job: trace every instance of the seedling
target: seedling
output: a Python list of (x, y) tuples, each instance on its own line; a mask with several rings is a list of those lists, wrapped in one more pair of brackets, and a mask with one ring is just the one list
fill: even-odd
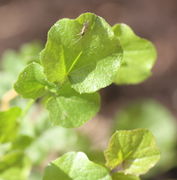
[[(30, 169), (32, 163), (36, 163), (35, 158), (29, 153), (35, 146), (30, 147), (35, 138), (29, 136), (22, 133), (29, 125), (24, 126), (25, 116), (30, 108), (36, 101), (48, 110), (50, 119), (46, 124), (52, 126), (62, 126), (66, 128), (73, 128), (81, 126), (94, 117), (100, 108), (100, 96), (98, 91), (114, 83), (118, 85), (123, 84), (136, 84), (141, 82), (148, 78), (151, 74), (151, 70), (156, 58), (156, 52), (152, 43), (135, 35), (131, 28), (124, 24), (117, 24), (112, 27), (102, 18), (92, 13), (85, 13), (74, 19), (61, 19), (49, 30), (46, 44), (44, 49), (35, 51), (30, 51), (30, 56), (26, 53), (27, 58), (26, 65), (13, 86), (16, 92), (14, 97), (21, 96), (25, 99), (30, 99), (26, 106), (21, 108), (15, 107), (10, 108), (12, 98), (3, 99), (1, 106), (5, 110), (0, 112), (0, 141), (3, 152), (1, 153), (0, 179), (12, 180), (10, 175), (15, 173), (19, 180), (26, 180)], [(100, 180), (103, 176), (105, 180), (115, 179), (124, 180), (133, 178), (138, 180), (140, 175), (145, 173), (159, 160), (159, 152), (155, 144), (155, 141), (151, 133), (145, 129), (140, 129), (131, 131), (119, 131), (114, 134), (105, 153), (107, 168), (96, 164), (92, 162), (82, 153), (68, 153), (52, 163), (47, 169), (44, 176), (44, 180), (49, 180), (53, 179), (60, 180), (76, 179), (85, 180)], [(80, 39), (77, 41), (77, 47), (74, 40), (76, 32), (79, 32)], [(119, 166), (123, 166), (119, 172), (110, 175), (109, 172), (114, 172)], [(89, 26), (94, 23), (94, 28), (88, 34)], [(70, 160), (77, 164), (72, 164), (72, 172), (70, 168)], [(78, 22), (84, 22), (82, 28)], [(42, 130), (32, 130), (37, 131), (40, 135)], [(31, 156), (31, 163), (28, 163)], [(86, 34), (88, 38), (83, 38)], [(22, 57), (25, 59), (23, 55), (16, 58)], [(59, 138), (57, 142), (62, 140)], [(44, 150), (41, 147), (40, 151)]]

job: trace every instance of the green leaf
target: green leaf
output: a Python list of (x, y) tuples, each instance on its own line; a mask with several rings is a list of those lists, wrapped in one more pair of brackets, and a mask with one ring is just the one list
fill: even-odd
[(154, 135), (156, 137), (157, 143), (161, 151), (161, 158), (159, 162), (153, 170), (154, 171), (156, 170), (158, 174), (160, 170), (165, 171), (170, 168), (176, 164), (176, 145), (177, 127), (175, 118), (172, 115), (164, 106), (157, 102), (153, 100), (149, 99), (145, 99), (140, 101), (134, 102), (132, 103), (120, 110), (116, 116), (115, 120), (116, 124), (114, 124), (114, 131), (115, 129), (124, 130), (128, 130), (136, 128), (146, 128), (150, 130)]
[(51, 97), (47, 103), (47, 108), (49, 111), (52, 124), (57, 125), (58, 125), (69, 128), (74, 127), (78, 127), (85, 123), (85, 122), (89, 120), (99, 111), (100, 101), (100, 97), (98, 93), (86, 94), (80, 94), (75, 91), (68, 86), (67, 87), (63, 87), (59, 92), (59, 96), (53, 97)]
[(43, 180), (59, 179), (66, 180), (111, 180), (111, 178), (107, 169), (106, 168), (99, 165), (90, 161), (84, 153), (80, 152), (76, 153), (77, 152), (70, 152), (68, 153), (67, 153), (56, 160), (49, 164), (45, 171), (44, 175)]
[(153, 66), (156, 59), (156, 51), (153, 45), (150, 41), (143, 39), (139, 37), (134, 33), (130, 27), (124, 24), (116, 24), (113, 28), (115, 35), (119, 38), (121, 45), (123, 49), (123, 58), (121, 68), (120, 68), (114, 81), (115, 81), (116, 84), (136, 84), (141, 82), (148, 78), (151, 74), (151, 70)]
[(89, 93), (94, 92), (98, 90), (111, 84), (115, 77), (120, 66), (122, 52), (118, 38), (114, 34), (110, 25), (102, 18), (91, 13), (85, 13), (75, 19), (67, 19), (65, 18), (55, 23), (50, 30), (48, 34), (48, 38), (45, 49), (41, 52), (41, 62), (44, 67), (44, 71), (49, 81), (53, 82), (64, 83), (68, 79), (74, 89), (80, 93)]
[(140, 180), (140, 178), (136, 176), (132, 175), (126, 175), (123, 173), (113, 173), (112, 178), (114, 180)]
[(137, 175), (137, 176), (145, 173), (156, 164), (160, 157), (160, 153), (156, 145), (155, 139), (154, 138), (152, 134), (148, 130), (144, 129), (137, 129), (135, 130), (124, 130), (116, 131), (116, 132), (111, 138), (108, 147), (105, 152), (106, 161), (106, 165), (111, 169), (113, 169), (124, 173), (127, 174)]
[(45, 85), (47, 85), (47, 80), (44, 73), (43, 72), (43, 68), (38, 63), (34, 63), (29, 64), (19, 76), (18, 80), (17, 81), (14, 86), (15, 90), (24, 97), (27, 98), (37, 98), (43, 96), (45, 92)]
[(31, 163), (29, 161), (26, 157), (22, 157), (24, 158), (19, 161), (21, 162), (17, 161), (13, 166), (8, 166), (4, 171), (0, 173), (0, 180), (27, 180), (30, 172), (31, 167)]
[(4, 93), (13, 88), (12, 85), (16, 80), (16, 78), (23, 69), (27, 63), (31, 62), (32, 61), (38, 61), (39, 59), (39, 52), (41, 51), (42, 47), (42, 45), (38, 42), (32, 42), (22, 45), (22, 46), (19, 51), (11, 50), (7, 50), (3, 53), (1, 58), (0, 61), (0, 85), (1, 83), (0, 90), (0, 98), (2, 97)]
[(17, 107), (14, 107), (6, 111), (1, 111), (0, 114), (0, 143), (4, 143), (7, 142), (14, 140), (17, 134), (18, 128), (19, 128), (18, 119), (20, 117), (21, 113), (21, 109)]
[[(48, 118), (48, 114), (47, 110), (45, 111), (38, 112), (32, 122), (30, 121), (31, 124), (34, 131), (34, 136), (33, 134), (34, 139), (33, 141), (27, 149), (26, 152), (27, 152), (27, 156), (32, 160), (33, 164), (38, 165), (45, 161), (47, 161), (49, 156), (57, 153), (68, 152), (69, 150), (80, 151), (86, 151), (90, 150), (91, 144), (87, 136), (79, 132), (69, 128), (65, 128), (58, 126), (51, 127), (50, 122)], [(26, 130), (26, 126), (30, 126), (27, 123), (24, 127)], [(31, 113), (34, 114), (34, 111)], [(34, 107), (37, 108), (39, 107)]]
[(18, 166), (21, 162), (23, 158), (24, 154), (22, 151), (18, 150), (12, 150), (0, 156), (0, 172), (2, 172), (9, 168), (10, 167), (12, 167), (18, 164)]

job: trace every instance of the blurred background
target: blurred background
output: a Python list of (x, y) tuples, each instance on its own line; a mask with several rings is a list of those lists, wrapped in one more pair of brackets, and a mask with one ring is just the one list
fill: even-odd
[[(91, 138), (94, 144), (95, 144), (99, 147), (105, 147), (110, 132), (108, 130), (112, 125), (118, 111), (125, 107), (129, 104), (142, 99), (153, 99), (167, 108), (171, 116), (177, 117), (177, 42), (176, 38), (177, 30), (177, 0), (30, 0), (26, 1), (22, 0), (0, 0), (0, 56), (2, 56), (7, 49), (14, 49), (18, 51), (23, 44), (36, 40), (39, 40), (45, 43), (48, 29), (58, 20), (64, 17), (73, 18), (85, 12), (92, 12), (103, 17), (112, 25), (116, 23), (125, 23), (131, 26), (136, 33), (140, 36), (150, 40), (155, 44), (158, 54), (158, 59), (153, 69), (153, 75), (146, 81), (138, 85), (117, 86), (113, 85), (101, 91), (102, 97), (102, 106), (101, 111), (96, 118), (79, 129), (79, 131), (83, 132)], [(173, 179), (177, 179), (177, 176), (175, 166), (173, 166), (168, 170), (164, 170), (155, 176), (154, 179), (162, 179), (162, 176)], [(159, 121), (159, 126), (156, 126), (156, 130), (161, 128)], [(97, 133), (97, 137), (92, 136)], [(157, 111), (160, 114), (162, 110)], [(98, 129), (98, 123), (100, 128)]]

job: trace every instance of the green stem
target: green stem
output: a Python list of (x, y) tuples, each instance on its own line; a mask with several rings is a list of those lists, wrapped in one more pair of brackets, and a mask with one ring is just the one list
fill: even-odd
[(21, 116), (22, 120), (28, 112), (31, 106), (34, 104), (35, 100), (31, 99), (33, 100), (29, 100), (24, 110), (23, 111), (22, 115)]

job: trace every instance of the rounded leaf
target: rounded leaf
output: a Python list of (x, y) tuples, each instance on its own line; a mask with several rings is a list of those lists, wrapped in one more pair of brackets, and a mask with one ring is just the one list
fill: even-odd
[(80, 94), (75, 91), (68, 86), (69, 87), (64, 87), (59, 91), (59, 95), (50, 98), (47, 103), (47, 108), (49, 111), (50, 118), (53, 125), (58, 125), (69, 128), (75, 127), (79, 127), (80, 126), (89, 120), (99, 111), (100, 103), (100, 97), (98, 93), (86, 94)]
[(85, 13), (75, 19), (68, 19), (64, 18), (55, 23), (51, 28), (48, 34), (48, 39), (45, 48), (41, 54), (41, 62), (44, 67), (44, 71), (47, 76), (48, 80), (52, 82), (57, 82), (61, 84), (68, 78), (71, 84), (74, 89), (80, 93), (89, 93), (94, 92), (98, 90), (111, 84), (115, 77), (120, 66), (122, 51), (118, 38), (115, 36), (113, 31), (110, 25), (102, 18), (91, 13)]
[(124, 24), (116, 24), (113, 28), (115, 35), (119, 38), (123, 51), (123, 57), (121, 66), (114, 81), (117, 84), (136, 84), (141, 82), (148, 78), (151, 74), (151, 70), (155, 62), (156, 58), (157, 57), (155, 48), (153, 44), (149, 41), (139, 37), (134, 33), (130, 27)]
[(114, 169), (120, 172), (122, 172), (126, 174), (137, 175), (137, 176), (145, 173), (151, 168), (155, 165), (160, 158), (160, 153), (156, 145), (155, 139), (151, 132), (145, 129), (137, 129), (133, 130), (124, 130), (116, 131), (111, 138), (107, 148), (105, 152), (106, 161), (106, 165), (111, 169)]
[(125, 107), (121, 110), (118, 113), (115, 119), (116, 119), (116, 123), (114, 126), (114, 131), (115, 129), (124, 130), (128, 130), (136, 128), (146, 128), (150, 130), (154, 135), (156, 139), (158, 145), (161, 150), (161, 158), (159, 162), (153, 170), (157, 170), (157, 174), (161, 168), (162, 171), (169, 169), (176, 163), (176, 144), (177, 126), (175, 120), (175, 119), (169, 111), (162, 105), (154, 100), (146, 99), (147, 100), (143, 100), (132, 103)]
[(34, 63), (29, 64), (20, 74), (17, 81), (14, 86), (15, 90), (24, 97), (27, 98), (37, 98), (43, 96), (45, 92), (45, 85), (47, 81), (47, 80), (44, 73), (43, 74), (43, 69), (41, 65), (33, 62)]
[(71, 152), (67, 153), (56, 160), (50, 163), (46, 169), (44, 175), (43, 180), (61, 179), (62, 180), (110, 180), (112, 179), (109, 174), (108, 170), (106, 168), (99, 165), (90, 161), (84, 153), (80, 152), (76, 153), (77, 152)]

